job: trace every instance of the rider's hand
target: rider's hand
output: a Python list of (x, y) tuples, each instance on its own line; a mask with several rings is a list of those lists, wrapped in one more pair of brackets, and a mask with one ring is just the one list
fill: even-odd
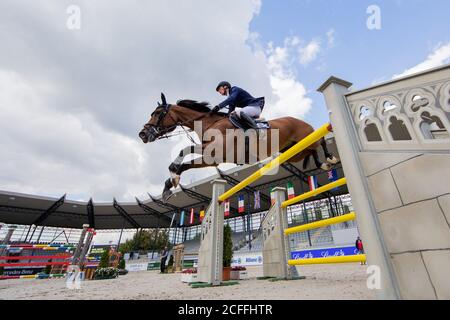
[(211, 113), (217, 113), (220, 109), (220, 108), (218, 105), (214, 107), (211, 111)]

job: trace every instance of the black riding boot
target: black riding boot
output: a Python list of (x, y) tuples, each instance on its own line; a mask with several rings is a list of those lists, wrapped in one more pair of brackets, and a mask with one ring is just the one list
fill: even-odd
[(247, 123), (250, 127), (251, 128), (257, 130), (258, 128), (258, 127), (255, 120), (247, 114), (243, 112), (241, 112), (240, 115), (241, 119), (242, 119), (247, 122)]

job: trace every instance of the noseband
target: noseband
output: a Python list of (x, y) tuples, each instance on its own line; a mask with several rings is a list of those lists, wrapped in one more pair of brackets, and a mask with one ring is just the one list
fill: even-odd
[(171, 126), (167, 127), (165, 127), (161, 126), (161, 123), (169, 112), (170, 106), (172, 105), (169, 104), (161, 105), (162, 108), (163, 106), (163, 111), (159, 114), (158, 119), (155, 125), (151, 125), (147, 124), (144, 126), (148, 131), (150, 135), (150, 133), (153, 135), (158, 139), (162, 138), (168, 132), (173, 128), (178, 126), (178, 122)]

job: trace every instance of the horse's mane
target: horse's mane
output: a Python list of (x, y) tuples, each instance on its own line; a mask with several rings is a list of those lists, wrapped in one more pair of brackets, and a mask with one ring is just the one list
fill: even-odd
[(177, 102), (177, 105), (183, 107), (200, 112), (207, 113), (205, 112), (210, 112), (211, 110), (210, 106), (208, 102), (200, 102), (193, 100), (186, 99), (182, 100), (178, 100)]

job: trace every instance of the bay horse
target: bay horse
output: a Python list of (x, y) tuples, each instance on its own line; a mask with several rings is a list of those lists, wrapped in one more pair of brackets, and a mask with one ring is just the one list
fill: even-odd
[[(166, 202), (172, 194), (171, 188), (178, 186), (181, 174), (190, 169), (217, 166), (221, 163), (251, 164), (249, 155), (247, 154), (244, 161), (237, 159), (239, 145), (234, 138), (232, 148), (227, 149), (227, 144), (220, 139), (211, 139), (206, 137), (206, 132), (213, 131), (224, 137), (231, 132), (244, 131), (240, 129), (236, 129), (229, 119), (227, 114), (212, 113), (208, 103), (191, 100), (180, 100), (175, 104), (168, 104), (162, 92), (161, 101), (151, 115), (150, 119), (138, 135), (145, 144), (166, 137), (178, 127), (188, 128), (197, 134), (201, 142), (200, 144), (194, 144), (181, 150), (178, 156), (169, 167), (171, 177), (166, 180), (162, 196), (163, 201)], [(266, 140), (258, 140), (250, 146), (268, 150), (266, 158), (274, 155), (279, 152), (283, 152), (315, 131), (313, 127), (304, 121), (291, 117), (283, 117), (269, 121), (270, 129), (265, 130)], [(337, 163), (338, 159), (329, 152), (324, 137), (308, 147), (302, 152), (292, 157), (288, 162), (298, 162), (304, 159), (304, 169), (307, 163), (311, 155), (317, 168), (327, 171), (331, 169), (331, 165)], [(204, 152), (213, 149), (214, 162), (206, 161)], [(326, 162), (320, 163), (317, 149), (321, 146), (326, 158)], [(184, 163), (182, 159), (191, 154), (195, 154), (203, 156)], [(194, 122), (200, 123), (205, 132), (198, 132), (198, 127)], [(254, 160), (259, 161), (264, 160), (256, 156)], [(245, 150), (248, 154), (248, 140)], [(278, 142), (274, 135), (278, 134)], [(231, 160), (227, 156), (231, 153)]]

